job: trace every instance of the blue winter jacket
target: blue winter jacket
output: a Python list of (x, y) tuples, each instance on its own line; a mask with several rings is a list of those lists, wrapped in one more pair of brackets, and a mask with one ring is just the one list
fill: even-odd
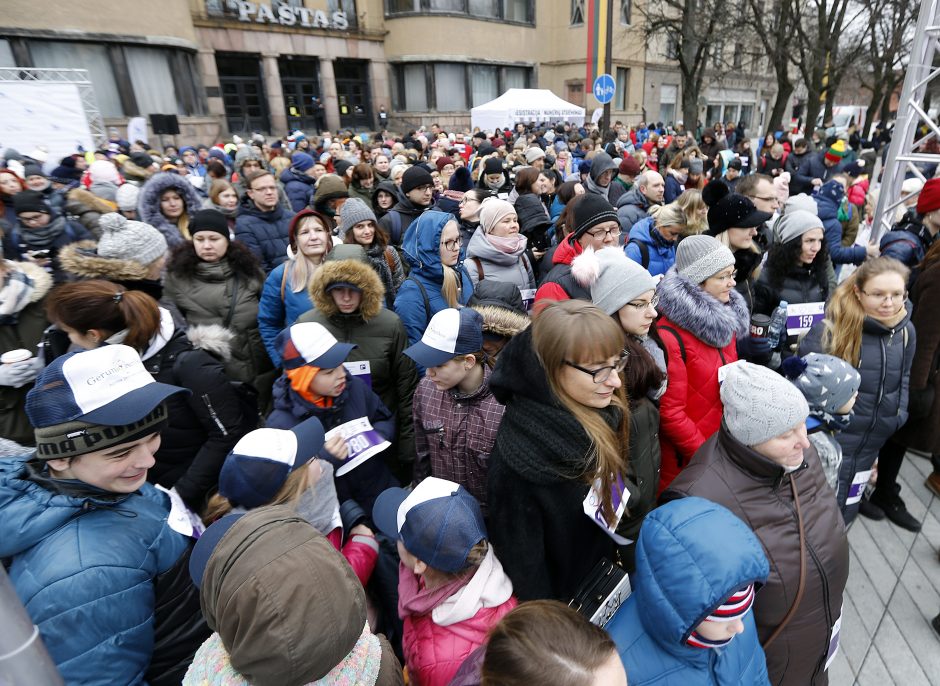
[[(638, 221), (630, 230), (628, 240), (624, 248), (625, 252), (628, 257), (648, 270), (651, 275), (665, 274), (675, 263), (676, 255), (676, 242), (668, 243), (654, 228), (654, 217), (648, 217)], [(648, 264), (644, 264), (643, 254), (638, 243), (646, 244), (649, 257)]]
[(666, 172), (665, 177), (664, 204), (668, 204), (674, 201), (682, 194), (684, 189), (676, 177)]
[(235, 238), (240, 241), (254, 253), (262, 263), (265, 272), (269, 272), (287, 259), (288, 233), (292, 215), (279, 205), (267, 213), (259, 209), (247, 194), (241, 201), (236, 221)]
[(817, 204), (817, 215), (823, 221), (825, 237), (832, 261), (837, 273), (841, 264), (852, 264), (859, 265), (865, 260), (867, 255), (865, 245), (842, 246), (842, 225), (838, 218), (839, 207), (845, 195), (844, 187), (837, 181), (828, 181), (817, 189), (813, 196)]
[(605, 628), (614, 640), (632, 686), (764, 686), (770, 684), (764, 654), (758, 640), (753, 613), (748, 613), (744, 620), (745, 630), (722, 649), (704, 649), (687, 645), (686, 640), (698, 625), (733, 593), (751, 583), (762, 584), (769, 574), (769, 565), (760, 542), (746, 524), (724, 507), (701, 498), (689, 497), (670, 502), (650, 512), (643, 522), (636, 548), (636, 569), (632, 594)]
[[(298, 317), (314, 307), (306, 288), (298, 292), (292, 292), (289, 280), (285, 281), (284, 273), (290, 262), (284, 262), (272, 270), (265, 280), (258, 309), (259, 332), (268, 354), (275, 366), (281, 366), (281, 355), (275, 344), (276, 337), (285, 328), (292, 325)], [(281, 292), (282, 283), (284, 287), (282, 299)]]
[(294, 213), (298, 212), (311, 205), (311, 201), (314, 193), (315, 179), (291, 168), (287, 168), (279, 177)]
[[(13, 558), (9, 571), (12, 583), (67, 684), (142, 684), (154, 650), (154, 577), (170, 569), (187, 550), (189, 540), (168, 527), (169, 498), (147, 482), (138, 492), (116, 498), (102, 491), (102, 497), (62, 495), (24, 478), (29, 455), (0, 461), (0, 519), (5, 529), (0, 541), (0, 558)], [(92, 487), (69, 480), (63, 484), (79, 486), (92, 492)]]
[[(443, 268), (440, 257), (440, 242), (443, 229), (448, 221), (454, 221), (453, 215), (431, 210), (423, 213), (407, 228), (402, 241), (402, 252), (411, 268), (409, 276), (403, 283), (395, 298), (394, 308), (405, 326), (410, 345), (420, 340), (432, 316), (449, 306), (441, 293), (443, 282)], [(464, 255), (462, 246), (459, 260), (455, 267), (461, 280), (460, 304), (466, 305), (473, 293), (473, 284), (462, 263)], [(427, 297), (427, 307), (421, 288), (422, 286)]]
[[(329, 408), (320, 407), (309, 402), (292, 389), (286, 376), (282, 375), (275, 383), (273, 389), (273, 401), (274, 409), (267, 419), (266, 426), (270, 428), (289, 429), (312, 416), (318, 416), (326, 432), (340, 425), (365, 416), (377, 432), (391, 442), (395, 437), (395, 416), (363, 381), (346, 373), (347, 386)], [(340, 503), (352, 499), (370, 514), (375, 500), (382, 491), (399, 485), (386, 465), (384, 452), (371, 458), (346, 474), (334, 478)], [(318, 456), (328, 461), (337, 469), (343, 465), (323, 448)]]

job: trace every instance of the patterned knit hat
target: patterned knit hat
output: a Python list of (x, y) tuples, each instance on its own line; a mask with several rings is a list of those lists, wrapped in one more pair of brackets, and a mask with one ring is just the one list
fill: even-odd
[(826, 354), (810, 353), (803, 357), (791, 357), (784, 361), (782, 372), (797, 387), (807, 400), (812, 413), (822, 412), (832, 415), (837, 414), (837, 410), (845, 406), (860, 387), (861, 377), (856, 369), (840, 358)]
[(724, 269), (735, 264), (735, 259), (732, 251), (716, 239), (707, 235), (701, 234), (687, 237), (679, 243), (676, 255), (675, 267), (679, 275), (686, 277), (694, 284), (700, 284)]
[(837, 164), (842, 161), (846, 153), (846, 145), (844, 141), (840, 139), (835, 142), (826, 152), (824, 158), (828, 161)]
[[(732, 594), (727, 600), (712, 611), (704, 621), (713, 622), (730, 622), (743, 617), (751, 610), (755, 597), (754, 583), (752, 583)], [(706, 638), (694, 630), (686, 641), (688, 645), (701, 648), (719, 648), (729, 644), (733, 637), (723, 640), (714, 640)]]
[(768, 368), (742, 361), (725, 366), (726, 374), (720, 389), (720, 398), (723, 404), (723, 421), (730, 435), (746, 446), (758, 445), (784, 433), (803, 423), (809, 415), (809, 408), (806, 400), (796, 387), (781, 376)]
[(145, 266), (151, 264), (167, 253), (167, 241), (159, 230), (144, 222), (129, 220), (119, 213), (112, 212), (101, 215), (99, 219), (99, 228), (101, 232), (96, 253), (101, 257), (133, 261)]

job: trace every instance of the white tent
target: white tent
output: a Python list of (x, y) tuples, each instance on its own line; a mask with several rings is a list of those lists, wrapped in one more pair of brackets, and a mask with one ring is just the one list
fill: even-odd
[(585, 109), (569, 103), (546, 89), (513, 89), (508, 90), (496, 99), (471, 109), (471, 125), (485, 131), (492, 131), (496, 129), (511, 128), (517, 123), (542, 122), (567, 122), (580, 125), (584, 123)]

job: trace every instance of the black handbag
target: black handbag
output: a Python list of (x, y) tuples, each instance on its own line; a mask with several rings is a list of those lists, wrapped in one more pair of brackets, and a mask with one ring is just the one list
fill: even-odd
[(607, 624), (632, 591), (627, 573), (619, 566), (604, 557), (595, 566), (587, 576), (568, 605), (587, 618), (594, 624), (602, 627)]

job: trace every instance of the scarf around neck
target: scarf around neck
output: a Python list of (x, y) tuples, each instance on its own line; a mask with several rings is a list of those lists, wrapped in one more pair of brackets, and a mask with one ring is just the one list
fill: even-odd
[(17, 264), (8, 260), (4, 260), (6, 272), (0, 284), (0, 317), (8, 317), (16, 315), (30, 303), (35, 289), (35, 282), (19, 268)]
[(321, 370), (321, 368), (307, 365), (298, 368), (285, 370), (284, 372), (289, 382), (291, 389), (307, 402), (317, 407), (324, 408), (331, 408), (334, 403), (334, 398), (327, 396), (316, 396), (309, 390), (315, 377)]
[(31, 250), (42, 249), (49, 249), (55, 241), (64, 231), (66, 227), (66, 222), (65, 218), (61, 216), (51, 220), (45, 227), (32, 227), (20, 226), (19, 231), (21, 237), (23, 241)]

